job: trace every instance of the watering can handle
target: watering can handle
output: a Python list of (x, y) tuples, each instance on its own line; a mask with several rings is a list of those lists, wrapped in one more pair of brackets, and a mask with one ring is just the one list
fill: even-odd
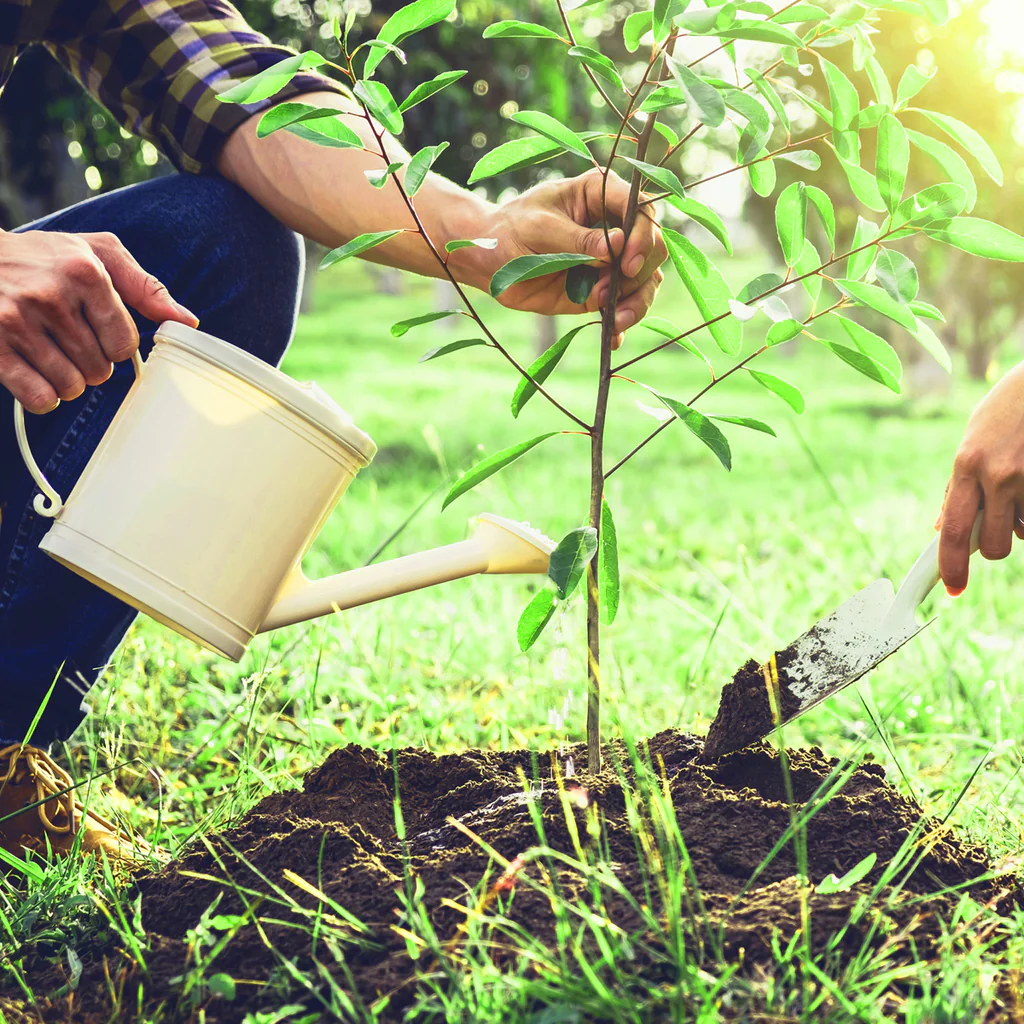
[[(32, 454), (28, 441), (25, 423), (25, 411), (23, 405), (15, 398), (14, 403), (14, 422), (16, 438), (21, 456), (30, 474), (42, 493), (36, 495), (33, 501), (33, 507), (38, 515), (48, 518), (55, 518), (63, 509), (63, 500), (47, 479)], [(137, 380), (142, 376), (143, 364), (138, 348), (131, 356)]]

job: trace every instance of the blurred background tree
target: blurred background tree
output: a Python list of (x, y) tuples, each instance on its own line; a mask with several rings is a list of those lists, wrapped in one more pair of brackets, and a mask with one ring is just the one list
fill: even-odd
[[(377, 75), (401, 98), (414, 82), (449, 69), (467, 69), (466, 79), (407, 114), (405, 143), (410, 150), (445, 139), (452, 142), (435, 169), (465, 184), (479, 155), (524, 131), (507, 119), (519, 109), (542, 109), (565, 121), (587, 124), (590, 90), (575, 88), (579, 68), (568, 71), (561, 60), (539, 61), (528, 40), (480, 38), (486, 24), (512, 17), (562, 29), (553, 0), (464, 0), (456, 17), (408, 48), (408, 66), (386, 59)], [(0, 102), (0, 226), (10, 228), (94, 194), (171, 171), (152, 145), (130, 137), (62, 71), (43, 49), (36, 47), (24, 53)], [(924, 19), (894, 14), (871, 39), (882, 65), (897, 75), (911, 63), (927, 74), (937, 65), (939, 72), (914, 103), (943, 111), (974, 126), (991, 144), (1006, 173), (1006, 187), (998, 189), (974, 166), (979, 187), (977, 215), (1021, 229), (1019, 196), (1024, 173), (1024, 41), (998, 31), (1000, 13), (1022, 0), (951, 0), (952, 20), (940, 29)], [(972, 376), (995, 375), (1001, 351), (1016, 357), (1024, 318), (1024, 265), (984, 262), (947, 248), (933, 247), (928, 254), (907, 252), (919, 261), (923, 289), (943, 295), (950, 322), (936, 327), (947, 347), (961, 349)], [(356, 38), (371, 38), (403, 0), (243, 0), (238, 5), (251, 24), (277, 42), (299, 49), (316, 48), (330, 57), (338, 52), (328, 22), (356, 8)], [(773, 202), (752, 194), (741, 174), (695, 193), (714, 207), (719, 200), (756, 229), (751, 240), (775, 248)], [(622, 22), (644, 3), (625, 0), (587, 8), (594, 14), (576, 21), (580, 43), (599, 38), (601, 50), (621, 62), (630, 61), (622, 40)], [(557, 160), (486, 182), (491, 197), (501, 198), (500, 189), (523, 189), (546, 175), (577, 171), (575, 163)], [(704, 145), (689, 145), (682, 156), (685, 181), (714, 171), (714, 138)], [(826, 146), (818, 143), (823, 176), (842, 176), (842, 170)], [(859, 210), (853, 203), (837, 211), (841, 225), (851, 232)], [(936, 169), (917, 151), (918, 187)], [(862, 103), (871, 96), (863, 74), (846, 67), (861, 88)], [(849, 194), (844, 182), (822, 183), (834, 195)], [(775, 194), (788, 183), (785, 163), (776, 160), (780, 182)], [(384, 271), (381, 288), (398, 287)]]

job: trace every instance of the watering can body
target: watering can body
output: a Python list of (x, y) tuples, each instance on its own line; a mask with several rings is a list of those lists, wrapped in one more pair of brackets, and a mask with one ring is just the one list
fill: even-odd
[(526, 525), (482, 515), (475, 535), (466, 541), (311, 582), (300, 571), (302, 557), (359, 470), (369, 464), (376, 450), (373, 441), (316, 385), (299, 383), (240, 349), (182, 324), (164, 323), (144, 367), (136, 361), (138, 378), (65, 503), (52, 491), (28, 451), (21, 407), (15, 404), (16, 427), (25, 460), (47, 498), (36, 497), (36, 511), (55, 518), (40, 547), (59, 562), (162, 623), (232, 660), (239, 660), (256, 633), (425, 586), (482, 572), (546, 572), (553, 543)]

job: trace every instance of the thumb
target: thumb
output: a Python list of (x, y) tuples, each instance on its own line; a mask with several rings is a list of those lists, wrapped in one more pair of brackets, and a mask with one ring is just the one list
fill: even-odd
[(579, 228), (576, 240), (576, 252), (592, 256), (594, 260), (607, 264), (621, 251), (624, 237), (621, 228), (613, 228), (606, 230), (602, 227), (596, 228)]
[(183, 305), (175, 301), (159, 279), (145, 270), (114, 235), (97, 236), (92, 246), (110, 276), (113, 286), (124, 302), (135, 309), (146, 318), (157, 323), (167, 320), (173, 320), (195, 328), (199, 322), (198, 317)]

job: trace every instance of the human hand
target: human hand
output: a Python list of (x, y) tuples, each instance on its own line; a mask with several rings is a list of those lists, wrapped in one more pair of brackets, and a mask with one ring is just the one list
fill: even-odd
[(1010, 553), (1014, 534), (1024, 540), (1024, 371), (1024, 363), (1009, 373), (993, 388), (972, 413), (957, 453), (936, 528), (941, 530), (939, 557), (940, 574), (948, 592), (955, 597), (963, 592), (968, 583), (971, 534), (979, 509), (984, 505), (979, 550), (986, 559), (1003, 559)]
[[(605, 229), (589, 227), (602, 219), (602, 173), (595, 169), (574, 178), (541, 183), (520, 196), (496, 208), (485, 233), (499, 240), (495, 251), (475, 250), (487, 263), (486, 279), (508, 261), (523, 255), (562, 252), (591, 254), (602, 272), (585, 305), (573, 304), (565, 293), (565, 272), (531, 280), (508, 289), (498, 301), (511, 308), (552, 315), (594, 312), (606, 302), (614, 259), (622, 253), (623, 279), (615, 319), (615, 348), (621, 343), (621, 334), (648, 313), (664, 275), (659, 268), (668, 254), (660, 232), (645, 206), (639, 209), (628, 241), (620, 227), (609, 228), (606, 239)], [(629, 183), (612, 172), (607, 183), (607, 217), (620, 222), (624, 219), (629, 195)]]
[(46, 413), (63, 400), (77, 399), (87, 385), (97, 385), (110, 378), (113, 363), (130, 358), (139, 346), (139, 334), (125, 304), (154, 321), (174, 320), (195, 327), (198, 318), (174, 301), (164, 286), (140, 266), (112, 233), (74, 234), (33, 230), (20, 233), (0, 233), (0, 383), (32, 413)]

